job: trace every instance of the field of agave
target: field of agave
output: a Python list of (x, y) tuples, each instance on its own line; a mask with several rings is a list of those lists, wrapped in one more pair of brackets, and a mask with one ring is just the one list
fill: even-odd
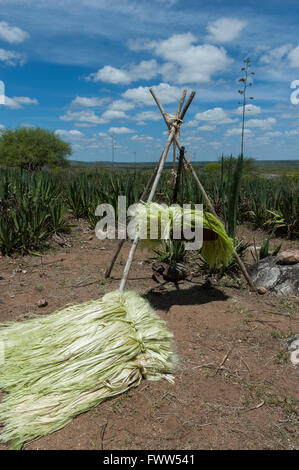
[[(3, 255), (11, 255), (18, 253), (34, 253), (41, 250), (45, 247), (44, 241), (56, 233), (68, 231), (70, 227), (70, 217), (87, 219), (93, 228), (98, 219), (95, 215), (95, 209), (99, 203), (111, 203), (117, 211), (118, 195), (126, 195), (128, 205), (138, 201), (151, 174), (151, 170), (109, 169), (96, 169), (70, 168), (57, 171), (47, 170), (31, 173), (12, 168), (2, 168), (0, 172), (0, 249)], [(249, 223), (253, 229), (264, 228), (270, 235), (295, 239), (299, 236), (299, 180), (295, 177), (285, 177), (270, 179), (247, 175), (243, 175), (239, 198), (235, 200), (233, 172), (231, 167), (222, 168), (218, 175), (212, 175), (200, 170), (199, 176), (220, 217), (224, 220), (228, 233), (234, 233), (234, 223)], [(186, 170), (182, 176), (178, 203), (203, 203), (201, 195), (198, 191), (190, 174)], [(162, 175), (156, 197), (159, 202), (171, 203), (173, 187), (171, 171), (166, 170)], [(233, 216), (233, 205), (237, 205), (237, 221)]]

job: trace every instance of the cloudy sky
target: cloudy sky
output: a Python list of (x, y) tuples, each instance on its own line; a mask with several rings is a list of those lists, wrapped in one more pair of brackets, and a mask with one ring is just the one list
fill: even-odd
[(41, 126), (52, 130), (73, 145), (73, 159), (90, 161), (111, 159), (111, 133), (115, 135), (117, 161), (134, 161), (134, 152), (138, 161), (152, 161), (157, 159), (165, 142), (165, 125), (148, 90), (152, 85), (168, 113), (174, 113), (184, 87), (197, 92), (182, 127), (181, 141), (196, 160), (215, 160), (222, 154), (238, 154), (240, 147), (240, 100), (238, 79), (244, 58), (250, 57), (255, 76), (250, 93), (254, 98), (247, 110), (245, 154), (258, 159), (299, 159), (299, 39), (298, 35), (299, 9), (298, 0), (244, 1), (150, 0), (0, 0), (0, 78), (5, 84), (5, 104), (0, 104), (0, 128), (23, 126)]

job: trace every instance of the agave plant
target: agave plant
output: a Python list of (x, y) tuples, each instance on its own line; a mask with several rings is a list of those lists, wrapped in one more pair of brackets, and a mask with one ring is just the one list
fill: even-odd
[(272, 256), (276, 256), (279, 252), (282, 246), (281, 242), (271, 253), (269, 247), (270, 238), (269, 237), (263, 241), (262, 245), (259, 251), (258, 250), (256, 245), (255, 238), (253, 244), (254, 249), (251, 253), (255, 262), (257, 262), (267, 257)]

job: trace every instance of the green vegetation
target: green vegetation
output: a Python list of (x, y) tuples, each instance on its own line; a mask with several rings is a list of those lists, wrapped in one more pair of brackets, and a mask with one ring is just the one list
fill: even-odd
[(45, 129), (37, 128), (17, 128), (15, 129), (4, 129), (0, 134), (0, 165), (17, 167), (29, 171), (34, 171), (39, 170), (45, 166), (50, 167), (62, 167), (68, 164), (66, 157), (72, 154), (71, 146), (58, 137), (52, 132)]
[[(68, 231), (70, 216), (87, 219), (93, 228), (99, 219), (95, 216), (95, 209), (99, 203), (111, 203), (117, 210), (118, 196), (125, 195), (129, 205), (138, 201), (151, 175), (151, 170), (138, 170), (86, 168), (45, 169), (34, 172), (8, 167), (0, 169), (0, 249), (3, 254), (26, 253), (43, 249), (45, 240), (56, 232)], [(270, 235), (292, 238), (298, 237), (299, 231), (298, 198), (299, 190), (299, 180), (294, 176), (283, 176), (278, 178), (266, 179), (244, 171), (237, 203), (237, 224), (244, 223), (250, 224), (254, 229), (259, 228), (267, 230)], [(199, 171), (199, 177), (215, 207), (217, 213), (225, 222), (228, 229), (230, 210), (229, 195), (232, 171), (224, 163), (219, 174), (210, 174), (205, 171)], [(186, 170), (182, 175), (177, 204), (189, 203), (196, 204), (204, 203), (191, 175)], [(162, 175), (157, 192), (156, 201), (171, 204), (172, 198), (171, 171), (166, 170)], [(180, 254), (175, 252), (174, 257)]]

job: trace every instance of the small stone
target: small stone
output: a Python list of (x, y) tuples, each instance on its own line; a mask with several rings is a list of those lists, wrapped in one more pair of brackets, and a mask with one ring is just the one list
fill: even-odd
[(265, 287), (261, 286), (257, 286), (257, 292), (261, 295), (263, 295), (267, 293), (267, 289)]
[(44, 299), (41, 299), (37, 301), (37, 305), (39, 308), (46, 307), (48, 304), (47, 300), (43, 298)]
[(299, 250), (287, 250), (282, 252), (277, 256), (276, 261), (277, 259), (276, 264), (281, 265), (290, 265), (294, 264), (299, 263)]
[(88, 240), (90, 241), (93, 240), (93, 236), (89, 236)]
[(288, 432), (293, 434), (294, 433), (296, 432), (294, 428), (289, 425), (286, 424), (285, 427), (286, 431), (288, 431)]
[(25, 274), (28, 272), (26, 270), (22, 270), (22, 273)]

